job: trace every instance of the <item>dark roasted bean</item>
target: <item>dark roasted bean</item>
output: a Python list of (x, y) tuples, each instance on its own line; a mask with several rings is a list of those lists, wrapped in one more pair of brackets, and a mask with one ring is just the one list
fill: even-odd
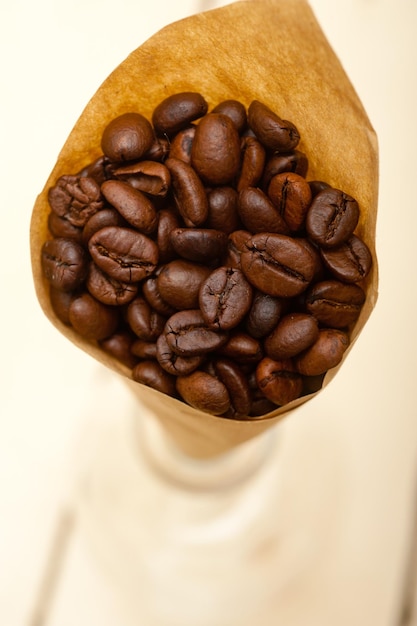
[(239, 331), (232, 331), (226, 343), (218, 349), (218, 354), (234, 360), (240, 364), (249, 364), (258, 362), (263, 356), (262, 348), (260, 342), (252, 336), (246, 333)]
[(127, 112), (111, 120), (104, 130), (102, 135), (101, 144), (102, 151), (111, 161), (120, 162), (137, 160), (143, 157), (152, 147), (155, 139), (154, 132), (150, 123), (143, 115), (135, 112)]
[(249, 125), (263, 145), (268, 149), (274, 151), (288, 152), (296, 148), (299, 142), (300, 138), (298, 131), (293, 123), (282, 119), (266, 105), (254, 99), (249, 106), (248, 111), (248, 119)]
[(346, 242), (336, 248), (328, 249), (321, 248), (321, 255), (326, 266), (336, 278), (343, 282), (352, 283), (358, 282), (366, 278), (370, 271), (372, 264), (372, 257), (369, 249), (365, 243), (356, 235), (352, 235)]
[(248, 136), (243, 138), (242, 153), (243, 153), (241, 170), (237, 184), (237, 190), (240, 191), (248, 187), (255, 187), (259, 182), (262, 176), (265, 162), (266, 154), (265, 150), (261, 143), (254, 137)]
[(94, 262), (91, 262), (86, 282), (86, 286), (91, 295), (104, 304), (115, 306), (122, 306), (132, 301), (136, 296), (138, 289), (136, 284), (130, 283), (125, 283), (110, 277), (104, 273), (101, 269), (96, 266)]
[(190, 124), (193, 121), (205, 115), (208, 109), (208, 105), (204, 98), (200, 93), (194, 92), (181, 92), (169, 96), (159, 103), (152, 115), (152, 123), (158, 135), (166, 135), (171, 136)]
[(202, 363), (205, 357), (203, 355), (183, 356), (178, 355), (172, 350), (167, 341), (165, 334), (161, 334), (158, 338), (156, 344), (156, 358), (163, 369), (169, 373), (178, 376), (185, 376), (196, 370)]
[[(238, 365), (232, 361), (224, 359), (216, 359), (214, 362), (214, 369), (217, 377), (226, 387), (230, 400), (230, 417), (245, 417), (249, 415), (251, 407), (251, 391), (246, 377)], [(225, 415), (229, 416), (227, 412)]]
[(179, 225), (179, 219), (176, 212), (173, 208), (167, 207), (169, 208), (161, 209), (158, 213), (157, 242), (159, 253), (159, 260), (160, 264), (166, 263), (174, 259), (176, 255), (171, 242), (170, 235), (173, 229), (177, 228)]
[(172, 186), (173, 194), (177, 208), (184, 221), (186, 226), (193, 227), (202, 225), (206, 220), (208, 216), (208, 203), (206, 193), (203, 184), (195, 170), (188, 164), (176, 158), (168, 158), (165, 163), (171, 174)]
[(50, 300), (53, 310), (58, 318), (66, 325), (70, 325), (69, 314), (69, 308), (71, 303), (75, 296), (73, 292), (66, 292), (59, 289), (55, 289), (51, 284), (49, 291)]
[(226, 259), (224, 264), (229, 267), (234, 267), (240, 269), (241, 262), (240, 261), (242, 252), (247, 251), (246, 245), (246, 241), (251, 237), (251, 233), (249, 231), (241, 230), (237, 230), (230, 234), (228, 238), (228, 251)]
[(192, 147), (191, 162), (201, 179), (208, 185), (226, 185), (231, 183), (237, 175), (240, 165), (240, 140), (238, 132), (233, 122), (224, 114), (212, 113), (205, 116), (200, 122), (197, 127)]
[(150, 199), (143, 193), (139, 190), (134, 188), (127, 182), (116, 180), (109, 180), (104, 182), (101, 188), (101, 192), (106, 199), (122, 216), (128, 223), (140, 232), (146, 234), (150, 234), (155, 230), (158, 220), (156, 210)]
[(116, 209), (109, 207), (101, 210), (94, 214), (86, 223), (82, 231), (82, 240), (85, 245), (88, 245), (88, 242), (94, 233), (95, 233), (107, 226), (127, 226), (125, 221)]
[(145, 341), (156, 341), (159, 336), (163, 331), (166, 322), (166, 318), (152, 309), (143, 297), (137, 297), (128, 305), (126, 316), (130, 329), (134, 332), (136, 336)]
[(228, 337), (226, 332), (219, 331), (208, 326), (200, 310), (196, 309), (179, 311), (169, 318), (165, 325), (164, 332), (168, 344), (175, 354), (186, 357), (205, 354), (216, 350), (226, 342)]
[(83, 227), (89, 218), (95, 213), (103, 207), (103, 201), (100, 192), (100, 187), (94, 179), (87, 177), (69, 175), (65, 175), (60, 177), (56, 183), (48, 192), (48, 200), (51, 208), (54, 213), (70, 222), (74, 227)]
[(247, 122), (247, 115), (245, 106), (240, 102), (234, 99), (229, 99), (221, 102), (214, 107), (211, 112), (214, 113), (219, 113), (228, 116), (233, 122), (235, 126), (239, 133), (243, 132), (246, 126)]
[(156, 161), (148, 160), (126, 165), (116, 168), (113, 173), (115, 177), (128, 181), (131, 186), (144, 193), (154, 196), (159, 196), (164, 197), (168, 192), (170, 185), (170, 175), (169, 171), (165, 165)]
[(221, 415), (227, 412), (230, 407), (230, 398), (226, 386), (214, 376), (200, 370), (196, 370), (187, 376), (178, 376), (176, 383), (177, 390), (183, 399), (191, 406), (199, 410), (215, 415)]
[(110, 336), (115, 332), (119, 322), (119, 313), (118, 309), (103, 304), (99, 302), (88, 293), (83, 293), (72, 300), (69, 310), (69, 319), (72, 326), (78, 334), (87, 339), (98, 340), (102, 340)]
[(217, 260), (222, 258), (226, 252), (228, 240), (227, 234), (221, 231), (213, 229), (204, 229), (177, 228), (172, 230), (170, 236), (172, 245), (176, 253), (181, 257), (188, 260), (208, 264), (212, 261)]
[(233, 187), (225, 186), (220, 186), (209, 190), (207, 194), (209, 211), (206, 227), (217, 229), (229, 234), (239, 229), (241, 225), (238, 214), (238, 193)]
[(203, 265), (184, 260), (174, 260), (162, 267), (157, 278), (157, 285), (161, 296), (163, 300), (178, 310), (198, 308), (198, 302), (200, 286), (210, 273), (212, 271)]
[(143, 281), (142, 286), (142, 292), (143, 296), (151, 307), (157, 312), (165, 317), (169, 317), (175, 313), (176, 309), (163, 300), (158, 288), (157, 277), (159, 270), (155, 275), (148, 278)]
[(246, 319), (246, 330), (253, 338), (262, 338), (269, 334), (275, 328), (286, 309), (286, 304), (285, 300), (260, 292), (256, 292)]
[(326, 280), (315, 284), (310, 288), (306, 294), (306, 307), (308, 311), (316, 317), (320, 324), (335, 328), (344, 328), (356, 322), (365, 301), (365, 293), (359, 285), (349, 284), (334, 280)]
[(259, 233), (272, 232), (284, 234), (289, 234), (289, 229), (287, 224), (281, 215), (278, 209), (261, 189), (252, 187), (248, 187), (240, 191), (239, 196), (238, 209), (239, 215), (245, 228), (252, 233)]
[(286, 153), (279, 152), (272, 155), (267, 161), (263, 172), (262, 183), (263, 189), (267, 190), (272, 177), (278, 174), (292, 172), (304, 177), (307, 175), (308, 167), (308, 160), (306, 155), (302, 152), (298, 150), (293, 150), (293, 151)]
[(357, 225), (359, 217), (359, 207), (357, 201), (352, 197), (337, 189), (329, 188), (318, 193), (315, 197), (308, 211), (306, 221), (306, 226), (307, 232), (310, 238), (321, 247), (329, 248), (333, 248), (338, 246), (345, 242), (353, 233)]
[(337, 329), (326, 329), (319, 330), (318, 337), (314, 344), (303, 353), (295, 358), (295, 364), (298, 372), (306, 376), (316, 376), (324, 373), (330, 369), (336, 366), (341, 362), (343, 355), (349, 344), (349, 339), (347, 333)]
[(102, 229), (94, 234), (89, 241), (89, 251), (96, 264), (108, 275), (123, 282), (139, 282), (154, 271), (158, 262), (158, 250), (156, 245), (153, 241), (143, 234), (130, 229), (110, 226)]
[(77, 242), (71, 239), (61, 238), (57, 238), (45, 242), (42, 248), (41, 259), (43, 273), (45, 277), (54, 288), (64, 291), (74, 291), (83, 283), (86, 278), (88, 270), (88, 259), (84, 248)]
[(176, 377), (166, 372), (155, 360), (146, 360), (139, 363), (133, 368), (132, 375), (133, 380), (150, 387), (160, 392), (170, 396), (176, 396), (175, 378)]
[(266, 397), (277, 405), (282, 406), (299, 397), (302, 391), (302, 378), (295, 368), (291, 360), (282, 360), (278, 361), (265, 357), (258, 365), (256, 371), (256, 378), (258, 386)]
[[(48, 216), (48, 228), (50, 232), (54, 238), (66, 238), (72, 239), (80, 243), (84, 242), (83, 241), (83, 231), (81, 227), (74, 226), (73, 224), (66, 219), (57, 215), (56, 213), (50, 212)], [(100, 213), (101, 212), (94, 214), (96, 215)]]
[(194, 125), (190, 125), (189, 127), (185, 128), (177, 133), (172, 140), (170, 144), (170, 148), (169, 155), (172, 158), (176, 158), (190, 164), (191, 160), (191, 156), (192, 144), (194, 139), (196, 128)]
[(317, 321), (312, 315), (305, 313), (295, 313), (286, 314), (279, 322), (275, 329), (264, 341), (264, 346), (267, 356), (273, 359), (278, 360), (288, 359), (297, 355), (312, 345), (318, 337), (319, 330)]
[(156, 359), (156, 342), (148, 342), (144, 340), (138, 339), (132, 343), (131, 347), (131, 351), (133, 355), (141, 359)]
[(290, 297), (298, 295), (306, 289), (312, 279), (314, 271), (314, 262), (310, 253), (297, 240), (284, 235), (276, 234), (261, 234), (250, 237), (245, 243), (246, 251), (241, 254), (241, 267), (246, 277), (252, 285), (264, 293), (274, 296), (283, 297)]
[(237, 269), (224, 266), (220, 266), (214, 270), (203, 282), (200, 289), (199, 298), (199, 305), (203, 316), (207, 324), (217, 327), (223, 330), (229, 330), (237, 326), (243, 319), (250, 307), (252, 300), (252, 288), (241, 271)]
[(306, 180), (297, 174), (290, 172), (275, 175), (271, 180), (268, 189), (268, 195), (272, 202), (277, 208), (279, 212), (292, 232), (297, 232), (303, 227), (312, 197), (310, 187)]
[(133, 343), (133, 335), (124, 331), (120, 331), (100, 341), (100, 347), (108, 354), (115, 358), (127, 367), (131, 369), (135, 366), (138, 360), (132, 352), (131, 347)]

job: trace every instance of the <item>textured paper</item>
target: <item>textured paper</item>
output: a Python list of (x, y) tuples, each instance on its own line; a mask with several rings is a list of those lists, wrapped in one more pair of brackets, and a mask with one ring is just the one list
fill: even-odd
[[(378, 282), (375, 244), (378, 186), (378, 152), (376, 136), (365, 111), (350, 81), (320, 28), (308, 3), (303, 0), (254, 0), (239, 2), (170, 24), (145, 42), (112, 72), (89, 102), (64, 145), (53, 170), (34, 206), (31, 227), (31, 249), (33, 273), (37, 296), (46, 316), (68, 339), (102, 363), (124, 376), (138, 400), (156, 415), (176, 442), (186, 453), (196, 457), (207, 457), (217, 455), (271, 427), (312, 396), (303, 397), (265, 416), (247, 421), (226, 419), (202, 413), (183, 403), (130, 380), (130, 371), (99, 349), (94, 343), (84, 340), (57, 319), (49, 302), (48, 285), (42, 275), (40, 261), (42, 243), (49, 238), (47, 223), (49, 210), (47, 191), (61, 175), (76, 172), (100, 155), (101, 132), (111, 119), (125, 112), (136, 111), (150, 118), (155, 105), (169, 95), (180, 91), (199, 91), (212, 108), (223, 99), (234, 98), (248, 106), (253, 99), (261, 100), (283, 118), (294, 122), (301, 134), (299, 149), (307, 154), (309, 161), (308, 180), (321, 179), (351, 195), (359, 202), (361, 217), (356, 233), (368, 244), (375, 262), (366, 285), (367, 299), (352, 334), (349, 352), (375, 306)], [(326, 374), (323, 390), (340, 368), (343, 363)]]

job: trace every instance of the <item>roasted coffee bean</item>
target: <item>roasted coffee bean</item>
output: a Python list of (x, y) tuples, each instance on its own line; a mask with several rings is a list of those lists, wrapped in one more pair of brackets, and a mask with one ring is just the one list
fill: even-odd
[(154, 140), (151, 146), (144, 156), (144, 160), (150, 160), (155, 161), (164, 162), (168, 156), (170, 151), (170, 140), (166, 137), (154, 137)]
[(154, 360), (144, 360), (135, 366), (132, 371), (132, 376), (133, 380), (152, 388), (160, 392), (170, 396), (176, 396), (175, 376), (168, 373)]
[(304, 291), (310, 283), (314, 273), (314, 262), (309, 252), (297, 240), (285, 235), (277, 234), (260, 233), (249, 238), (245, 243), (246, 251), (241, 254), (241, 268), (249, 282), (259, 290), (270, 295), (280, 297), (293, 297)]
[(272, 232), (284, 234), (289, 234), (289, 229), (287, 224), (276, 207), (268, 197), (260, 188), (248, 187), (240, 191), (239, 195), (238, 210), (241, 220), (245, 228), (252, 233), (259, 233)]
[(337, 329), (330, 329), (326, 328), (319, 331), (318, 337), (314, 344), (303, 353), (295, 358), (295, 365), (298, 372), (306, 376), (317, 376), (336, 366), (341, 362), (343, 355), (349, 344), (349, 339), (347, 333)]
[(321, 248), (321, 255), (326, 266), (336, 278), (343, 282), (352, 283), (358, 282), (365, 278), (369, 274), (372, 264), (372, 257), (369, 249), (365, 243), (356, 235), (352, 235), (346, 242), (336, 248), (328, 249)]
[(188, 357), (198, 355), (203, 355), (216, 350), (226, 342), (228, 337), (226, 332), (218, 331), (208, 326), (200, 310), (196, 309), (179, 311), (169, 318), (164, 328), (164, 333), (168, 344), (175, 354)]
[(243, 319), (250, 307), (252, 299), (252, 288), (241, 271), (237, 269), (224, 266), (219, 266), (202, 282), (199, 294), (199, 305), (203, 316), (207, 324), (214, 326), (223, 330), (229, 330), (237, 326)]
[(234, 360), (240, 364), (249, 364), (258, 362), (263, 357), (263, 353), (261, 345), (259, 341), (249, 334), (239, 331), (232, 331), (226, 343), (220, 347), (217, 353), (223, 356)]
[(152, 309), (143, 297), (137, 297), (128, 306), (126, 314), (126, 318), (130, 328), (135, 334), (139, 338), (146, 341), (156, 341), (164, 329), (166, 318)]
[(41, 261), (43, 273), (45, 277), (54, 288), (64, 291), (74, 291), (85, 281), (88, 270), (88, 257), (83, 247), (75, 240), (63, 238), (58, 238), (46, 241), (43, 245), (41, 253)]
[(74, 226), (79, 227), (83, 227), (89, 218), (95, 213), (103, 207), (103, 201), (101, 195), (99, 186), (93, 178), (70, 175), (65, 175), (60, 177), (55, 185), (49, 190), (48, 195), (49, 205), (54, 213), (70, 222)]
[(49, 293), (50, 300), (52, 308), (57, 317), (66, 325), (70, 325), (69, 314), (69, 308), (75, 296), (73, 292), (66, 292), (59, 289), (55, 289), (54, 287), (50, 286)]
[(239, 133), (243, 132), (246, 126), (247, 122), (247, 115), (245, 106), (241, 102), (234, 99), (229, 99), (221, 102), (214, 107), (211, 112), (214, 113), (219, 113), (228, 116), (233, 122), (236, 128)]
[(264, 148), (260, 142), (254, 137), (248, 136), (243, 138), (242, 151), (242, 164), (237, 186), (237, 190), (240, 191), (248, 187), (256, 187), (262, 176), (266, 157), (266, 153)]
[(158, 362), (163, 369), (169, 373), (176, 376), (185, 376), (196, 370), (202, 363), (205, 357), (203, 355), (185, 356), (181, 356), (175, 353), (168, 344), (165, 334), (161, 334), (158, 338), (156, 344), (156, 357)]
[(112, 161), (119, 162), (139, 160), (150, 150), (154, 143), (154, 132), (150, 123), (141, 113), (129, 112), (121, 115), (110, 121), (103, 131), (101, 142), (101, 147), (104, 154)]
[(167, 195), (170, 185), (170, 175), (169, 171), (164, 164), (154, 161), (148, 160), (126, 165), (114, 169), (113, 175), (120, 179), (125, 180), (134, 188), (146, 194), (163, 197)]
[(169, 317), (175, 313), (176, 309), (163, 300), (158, 288), (157, 277), (160, 271), (157, 271), (155, 275), (145, 279), (142, 284), (142, 292), (143, 296), (151, 307), (153, 309), (161, 315)]
[(267, 190), (271, 180), (275, 175), (283, 173), (295, 173), (305, 178), (308, 170), (308, 158), (304, 153), (298, 150), (294, 150), (287, 153), (274, 153), (267, 161), (263, 172), (262, 183), (262, 188)]
[(130, 369), (131, 369), (136, 365), (138, 360), (131, 351), (131, 347), (133, 344), (133, 335), (124, 331), (120, 331), (101, 341), (100, 342), (100, 346), (105, 352)]
[(217, 377), (226, 387), (230, 400), (230, 405), (229, 413), (226, 413), (225, 416), (236, 417), (248, 417), (251, 407), (251, 391), (246, 377), (240, 368), (235, 362), (225, 359), (216, 359), (214, 362), (214, 369)]
[(320, 246), (326, 248), (333, 248), (338, 246), (345, 242), (353, 233), (357, 225), (359, 217), (359, 207), (357, 201), (352, 197), (337, 189), (329, 188), (318, 193), (311, 204), (307, 213), (306, 224), (307, 233), (312, 240)]
[(136, 284), (122, 282), (111, 277), (106, 274), (91, 261), (89, 268), (86, 284), (88, 290), (96, 299), (104, 304), (115, 306), (122, 306), (129, 303), (136, 297), (138, 289)]
[(280, 321), (272, 333), (264, 340), (264, 346), (267, 356), (276, 360), (280, 360), (292, 358), (312, 345), (318, 337), (319, 331), (317, 320), (312, 315), (305, 313), (295, 313), (286, 314)]
[(88, 293), (83, 293), (72, 300), (69, 310), (69, 319), (71, 324), (77, 333), (86, 339), (95, 340), (102, 340), (110, 336), (116, 331), (119, 321), (119, 313), (118, 309), (103, 304), (99, 302)]
[(127, 223), (116, 209), (109, 207), (101, 210), (94, 214), (86, 223), (82, 231), (82, 240), (85, 245), (88, 245), (88, 242), (94, 233), (95, 233), (107, 226), (127, 226)]
[(159, 103), (152, 114), (152, 123), (158, 135), (165, 135), (172, 136), (195, 120), (205, 115), (208, 109), (208, 105), (202, 94), (195, 92), (181, 92), (169, 96)]
[(169, 208), (161, 209), (158, 213), (157, 242), (159, 253), (159, 261), (161, 265), (175, 259), (176, 254), (171, 242), (170, 235), (173, 229), (179, 227), (179, 220), (178, 215), (173, 208), (167, 207)]
[(93, 178), (99, 186), (112, 174), (109, 171), (109, 162), (107, 158), (103, 155), (102, 155), (96, 159), (92, 162), (88, 164), (83, 168), (79, 171), (77, 175), (81, 177), (86, 177)]
[(304, 247), (309, 253), (313, 261), (314, 269), (313, 275), (312, 282), (316, 282), (322, 280), (326, 272), (326, 269), (323, 262), (321, 257), (320, 252), (316, 245), (311, 243), (311, 241), (307, 238), (301, 237), (297, 237), (297, 242), (304, 246)]
[(344, 328), (356, 322), (365, 301), (365, 293), (359, 285), (351, 284), (347, 284), (334, 280), (326, 280), (315, 284), (307, 291), (305, 300), (307, 310), (323, 325), (335, 328)]
[(242, 227), (238, 215), (238, 193), (233, 187), (225, 186), (220, 186), (209, 190), (207, 195), (209, 210), (208, 218), (206, 224), (207, 228), (212, 228), (230, 234)]
[(212, 270), (202, 265), (185, 260), (174, 260), (162, 267), (157, 278), (157, 285), (161, 296), (163, 300), (178, 310), (187, 309), (194, 309), (198, 308), (199, 289)]
[(317, 194), (326, 189), (330, 189), (332, 185), (330, 185), (324, 181), (315, 180), (313, 181), (309, 181), (310, 188), (312, 193), (312, 197), (314, 198)]
[(177, 228), (172, 230), (170, 236), (172, 245), (176, 253), (181, 257), (188, 260), (207, 264), (215, 260), (222, 258), (226, 252), (228, 240), (227, 234), (221, 231), (213, 229), (193, 228)]
[(303, 227), (309, 207), (311, 202), (312, 196), (309, 184), (304, 178), (295, 173), (290, 172), (275, 175), (271, 180), (268, 189), (268, 195), (272, 202), (277, 208), (279, 212), (292, 232), (297, 232)]
[(88, 245), (91, 256), (98, 266), (111, 277), (124, 282), (137, 282), (142, 280), (154, 271), (158, 262), (158, 249), (155, 243), (145, 235), (134, 230), (120, 227), (113, 227), (109, 226), (102, 229), (94, 234), (91, 238)]
[(189, 164), (190, 164), (191, 160), (191, 156), (192, 144), (194, 139), (196, 128), (194, 125), (190, 125), (190, 126), (183, 129), (176, 134), (171, 141), (169, 155), (172, 158), (176, 158)]
[(107, 180), (101, 187), (101, 192), (106, 199), (122, 216), (128, 223), (140, 232), (146, 234), (150, 234), (155, 230), (158, 220), (157, 213), (151, 200), (143, 193), (139, 190), (134, 188), (127, 182), (116, 180)]
[(130, 349), (133, 355), (141, 359), (147, 360), (150, 359), (156, 359), (156, 342), (148, 342), (144, 340), (136, 339), (132, 344)]
[(222, 114), (212, 113), (206, 115), (200, 122), (197, 127), (192, 147), (191, 158), (191, 164), (203, 181), (209, 185), (226, 185), (231, 183), (237, 175), (240, 165), (240, 138), (237, 130), (230, 118)]
[(286, 309), (286, 304), (285, 300), (260, 292), (256, 292), (253, 299), (250, 309), (247, 316), (245, 325), (248, 333), (253, 337), (258, 339), (264, 337), (272, 332)]
[(303, 384), (301, 375), (298, 373), (290, 359), (277, 361), (265, 356), (258, 365), (256, 371), (256, 378), (258, 386), (266, 397), (278, 406), (282, 406), (294, 400), (300, 396)]
[(216, 377), (198, 369), (187, 376), (178, 376), (176, 383), (176, 387), (178, 392), (185, 401), (191, 406), (199, 410), (215, 415), (221, 415), (227, 412), (230, 407), (230, 398), (226, 386), (219, 380)]
[(251, 233), (249, 231), (241, 230), (237, 230), (230, 234), (228, 238), (228, 252), (224, 264), (229, 267), (234, 267), (240, 270), (240, 260), (242, 252), (247, 251), (246, 245), (246, 241), (251, 237)]
[(206, 193), (203, 184), (195, 170), (188, 164), (176, 158), (168, 158), (165, 163), (170, 172), (171, 176), (173, 196), (178, 210), (187, 227), (194, 227), (202, 225), (206, 220), (208, 216), (208, 203)]
[(54, 238), (63, 238), (72, 239), (82, 244), (83, 238), (83, 231), (81, 227), (77, 227), (72, 224), (68, 220), (57, 215), (56, 213), (50, 212), (48, 216), (48, 229)]
[(249, 125), (263, 145), (268, 149), (274, 151), (288, 152), (296, 148), (300, 140), (300, 136), (297, 129), (293, 123), (282, 119), (266, 105), (254, 99), (249, 106), (248, 111), (248, 121)]

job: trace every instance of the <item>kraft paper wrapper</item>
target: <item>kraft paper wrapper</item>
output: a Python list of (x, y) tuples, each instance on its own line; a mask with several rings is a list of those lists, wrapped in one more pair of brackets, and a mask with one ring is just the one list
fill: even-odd
[[(104, 353), (92, 343), (82, 339), (57, 319), (49, 302), (48, 285), (42, 276), (40, 262), (42, 244), (48, 237), (47, 218), (49, 211), (47, 191), (61, 174), (74, 173), (99, 156), (101, 132), (111, 119), (124, 112), (137, 111), (150, 118), (155, 105), (173, 92), (196, 91), (203, 93), (211, 108), (224, 99), (236, 98), (248, 106), (254, 98), (262, 101), (285, 119), (291, 120), (301, 132), (300, 148), (309, 158), (308, 180), (323, 180), (356, 198), (362, 212), (356, 233), (369, 245), (375, 264), (366, 283), (367, 299), (352, 334), (350, 349), (369, 317), (377, 299), (377, 269), (375, 247), (378, 183), (378, 153), (376, 136), (359, 98), (319, 26), (307, 2), (303, 0), (255, 0), (238, 2), (173, 23), (162, 29), (132, 53), (103, 83), (86, 107), (67, 140), (52, 172), (34, 207), (31, 228), (31, 249), (34, 280), (39, 301), (49, 320), (71, 341), (99, 361), (125, 377), (141, 404), (156, 415), (181, 449), (189, 455), (202, 458), (218, 455), (268, 429), (313, 396), (303, 397), (261, 418), (239, 421), (208, 415), (131, 380), (129, 370)], [(326, 374), (323, 389), (340, 369), (340, 365)]]

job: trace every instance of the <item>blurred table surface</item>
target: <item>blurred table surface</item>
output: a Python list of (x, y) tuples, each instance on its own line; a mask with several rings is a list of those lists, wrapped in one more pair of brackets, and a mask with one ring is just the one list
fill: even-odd
[[(108, 626), (122, 623), (109, 586), (83, 547), (68, 501), (77, 464), (75, 451), (93, 414), (111, 415), (124, 407), (117, 381), (108, 383), (108, 374), (56, 332), (39, 309), (32, 284), (29, 256), (28, 233), (32, 207), (76, 118), (101, 82), (138, 45), (165, 24), (198, 11), (219, 7), (226, 2), (172, 2), (156, 0), (146, 5), (133, 0), (118, 1), (73, 0), (70, 6), (61, 0), (14, 0), (0, 8), (1, 130), (2, 227), (0, 253), (2, 339), (1, 343), (0, 454), (0, 623), (5, 626)], [(311, 0), (312, 8), (351, 79), (378, 134), (380, 150), (380, 196), (377, 243), (380, 269), (380, 294), (377, 307), (342, 370), (326, 391), (296, 414), (285, 426), (289, 437), (305, 439), (306, 433), (343, 443), (348, 470), (344, 483), (346, 502), (346, 526), (334, 554), (322, 554), (333, 576), (321, 579), (319, 566), (314, 591), (298, 597), (299, 608), (285, 625), (393, 626), (417, 623), (411, 604), (415, 583), (411, 562), (414, 533), (417, 445), (416, 374), (417, 370), (416, 297), (416, 268), (415, 148), (417, 137), (416, 41), (417, 7), (416, 0)], [(323, 509), (323, 516), (332, 515), (332, 501)]]

